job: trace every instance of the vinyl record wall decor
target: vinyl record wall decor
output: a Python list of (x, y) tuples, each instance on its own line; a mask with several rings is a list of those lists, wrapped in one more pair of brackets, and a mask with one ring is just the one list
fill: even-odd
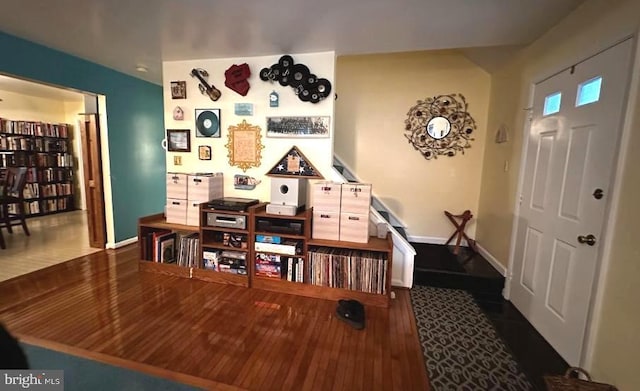
[(196, 137), (204, 137), (219, 138), (221, 137), (220, 126), (220, 109), (195, 109), (195, 119)]
[(477, 128), (476, 122), (468, 111), (468, 104), (463, 94), (449, 94), (432, 97), (417, 101), (416, 105), (410, 108), (405, 121), (405, 130), (404, 134), (410, 144), (423, 155), (426, 160), (437, 159), (438, 155), (453, 157), (459, 152), (463, 155), (465, 149), (471, 147), (472, 135)]
[(271, 67), (262, 69), (259, 76), (261, 80), (274, 83), (277, 82), (282, 86), (290, 86), (301, 101), (316, 104), (330, 96), (332, 88), (331, 82), (325, 78), (319, 77), (308, 68), (305, 64), (295, 63), (294, 59), (289, 55), (284, 55), (274, 64)]

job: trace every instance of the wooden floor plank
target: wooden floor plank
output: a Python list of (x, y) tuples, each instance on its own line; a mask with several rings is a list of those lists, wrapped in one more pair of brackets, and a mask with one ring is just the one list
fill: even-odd
[(138, 250), (135, 245), (123, 249), (104, 251), (9, 280), (0, 283), (0, 322), (23, 341), (209, 389), (248, 390), (430, 390), (407, 290), (398, 290), (390, 308), (366, 307), (367, 327), (357, 331), (335, 316), (336, 302), (138, 271)]

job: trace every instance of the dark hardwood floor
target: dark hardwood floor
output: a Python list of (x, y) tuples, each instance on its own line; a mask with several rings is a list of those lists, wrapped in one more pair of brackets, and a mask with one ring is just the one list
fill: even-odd
[(414, 283), (422, 285), (465, 290), (471, 294), (492, 323), (497, 332), (513, 355), (523, 371), (538, 391), (545, 391), (544, 375), (564, 374), (568, 365), (546, 340), (541, 336), (512, 303), (503, 299), (502, 292), (505, 280), (481, 255), (462, 247), (459, 255), (454, 255), (449, 246), (419, 243), (412, 243), (417, 252), (415, 262)]
[(138, 271), (138, 250), (135, 245), (120, 250), (100, 252), (0, 283), (0, 321), (22, 341), (179, 381), (208, 389), (233, 390), (430, 390), (407, 289), (394, 289), (397, 297), (389, 309), (366, 307), (366, 329), (361, 331), (351, 328), (335, 316), (335, 302)]

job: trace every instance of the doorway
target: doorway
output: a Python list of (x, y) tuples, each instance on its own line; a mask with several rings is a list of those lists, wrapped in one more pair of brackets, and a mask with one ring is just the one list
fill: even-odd
[(520, 311), (570, 365), (579, 365), (591, 301), (594, 278), (601, 255), (600, 247), (610, 199), (610, 194), (630, 74), (632, 40), (628, 39), (535, 85), (531, 121), (528, 129), (518, 218), (516, 227), (512, 277), (510, 284), (510, 298)]
[[(56, 124), (63, 123), (72, 125), (54, 136), (44, 131), (42, 136), (35, 133), (16, 134), (8, 133), (0, 134), (4, 141), (10, 140), (11, 149), (0, 150), (2, 161), (9, 165), (24, 164), (31, 165), (33, 173), (28, 194), (31, 217), (26, 221), (32, 234), (26, 237), (21, 230), (15, 230), (13, 235), (3, 235), (11, 242), (7, 249), (0, 252), (4, 269), (0, 276), (0, 280), (9, 278), (94, 252), (105, 248), (105, 243), (89, 245), (89, 226), (86, 215), (88, 207), (85, 195), (85, 184), (80, 127), (78, 114), (87, 112), (86, 98), (90, 96), (96, 102), (95, 95), (25, 80), (8, 75), (0, 75), (0, 117), (14, 122)], [(17, 149), (25, 149), (18, 160), (13, 159)], [(102, 169), (99, 158), (96, 163), (99, 170), (96, 175), (102, 177)], [(47, 169), (37, 168), (45, 157)], [(97, 213), (104, 216), (104, 204)], [(103, 233), (105, 224), (104, 219), (101, 223)]]

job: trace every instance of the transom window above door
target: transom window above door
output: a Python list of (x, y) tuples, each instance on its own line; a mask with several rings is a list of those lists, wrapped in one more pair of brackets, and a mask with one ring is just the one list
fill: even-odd
[(549, 95), (545, 97), (543, 112), (543, 116), (547, 116), (556, 113), (560, 111), (561, 101), (562, 96), (561, 92), (556, 92), (556, 93)]
[(582, 83), (578, 87), (576, 102), (576, 107), (596, 102), (600, 99), (600, 95), (602, 83), (602, 77), (598, 76)]

